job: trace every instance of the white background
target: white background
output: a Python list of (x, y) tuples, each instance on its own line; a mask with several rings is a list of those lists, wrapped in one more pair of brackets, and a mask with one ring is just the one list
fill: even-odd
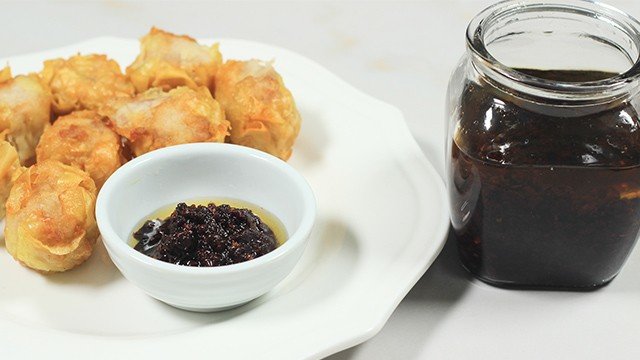
[[(100, 2), (42, 3), (20, 2), (0, 4), (0, 57), (52, 48), (99, 36), (141, 37), (153, 24), (176, 33), (186, 33), (196, 37), (226, 37), (250, 39), (288, 48), (315, 60), (360, 89), (401, 109), (414, 136), (425, 154), (441, 175), (443, 171), (444, 97), (449, 73), (464, 50), (464, 31), (469, 20), (492, 1), (440, 1), (415, 2), (338, 2), (150, 3)], [(458, 264), (454, 247), (449, 243), (437, 261), (403, 301), (379, 335), (364, 344), (332, 356), (330, 360), (378, 359), (640, 359), (640, 248), (636, 250), (618, 278), (608, 287), (593, 293), (510, 291), (491, 288), (470, 279)], [(640, 18), (640, 0), (608, 0), (610, 3)]]

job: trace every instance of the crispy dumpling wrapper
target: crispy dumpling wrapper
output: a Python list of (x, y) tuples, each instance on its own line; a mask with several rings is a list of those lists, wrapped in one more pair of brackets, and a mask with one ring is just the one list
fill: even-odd
[(76, 110), (96, 110), (107, 100), (119, 97), (130, 97), (134, 95), (135, 89), (127, 77), (123, 75), (117, 62), (108, 58), (104, 55), (91, 54), (73, 56), (67, 59), (55, 59), (45, 61), (41, 76), (45, 83), (50, 86), (53, 97), (53, 110), (56, 115), (64, 115)]
[(20, 167), (20, 164), (17, 152), (13, 146), (8, 142), (2, 139), (5, 134), (0, 134), (0, 219), (5, 218), (5, 203), (9, 196), (10, 191), (13, 184), (13, 176)]
[(138, 92), (143, 92), (152, 87), (157, 87), (168, 90), (181, 86), (185, 86), (195, 89), (204, 85), (212, 91), (215, 85), (215, 75), (222, 62), (222, 56), (218, 49), (218, 43), (209, 47), (198, 44), (195, 39), (182, 35), (176, 35), (153, 27), (141, 40), (140, 53), (133, 63), (127, 68), (126, 72)]
[(86, 110), (84, 111), (77, 111), (67, 115), (59, 117), (54, 124), (45, 131), (36, 149), (38, 163), (50, 158), (75, 167), (87, 172), (94, 181), (99, 190), (109, 176), (125, 162), (120, 137), (110, 127), (105, 124), (105, 119), (95, 111)]
[(47, 160), (30, 167), (20, 174), (15, 181), (6, 204), (5, 246), (8, 252), (18, 261), (26, 266), (42, 272), (59, 272), (69, 270), (83, 263), (91, 254), (96, 240), (99, 235), (94, 214), (96, 195), (95, 184), (88, 174), (78, 169), (53, 160)]
[(0, 73), (0, 132), (4, 132), (7, 140), (16, 148), (21, 164), (26, 165), (32, 163), (35, 159), (35, 148), (44, 130), (50, 125), (51, 115), (51, 94), (47, 86), (43, 84), (37, 75), (19, 75), (12, 79), (10, 70), (7, 66)]
[(153, 88), (129, 100), (115, 100), (110, 102), (101, 110), (102, 114), (108, 116), (112, 126), (118, 134), (126, 138), (133, 153), (137, 156), (153, 150), (173, 145), (198, 142), (224, 142), (229, 130), (229, 123), (225, 118), (224, 113), (217, 101), (213, 99), (208, 89), (201, 87), (196, 90), (185, 87), (181, 87), (165, 92), (158, 88)]
[(293, 98), (280, 76), (270, 64), (256, 60), (249, 61), (228, 61), (219, 69), (216, 79), (215, 98), (220, 102), (231, 125), (231, 132), (230, 139), (232, 143), (262, 150), (287, 161), (291, 155), (293, 144), (300, 131), (301, 119)]
[(12, 77), (11, 71), (9, 67), (7, 66), (4, 67), (4, 68), (0, 70), (0, 83), (10, 80)]

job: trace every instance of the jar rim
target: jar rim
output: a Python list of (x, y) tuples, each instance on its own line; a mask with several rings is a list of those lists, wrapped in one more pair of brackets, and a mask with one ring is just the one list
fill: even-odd
[(546, 97), (550, 97), (566, 100), (590, 100), (614, 96), (624, 92), (637, 84), (640, 77), (640, 54), (633, 60), (633, 65), (624, 72), (614, 76), (599, 80), (582, 82), (553, 81), (537, 77), (520, 71), (504, 64), (494, 57), (487, 48), (484, 37), (488, 30), (494, 23), (496, 19), (526, 12), (543, 10), (548, 11), (569, 12), (598, 19), (623, 31), (636, 46), (640, 50), (640, 21), (618, 8), (595, 1), (589, 0), (553, 0), (549, 1), (531, 0), (505, 0), (488, 7), (474, 17), (467, 28), (466, 37), (467, 46), (471, 51), (474, 57), (474, 65), (483, 72), (508, 82), (518, 84), (528, 92)]

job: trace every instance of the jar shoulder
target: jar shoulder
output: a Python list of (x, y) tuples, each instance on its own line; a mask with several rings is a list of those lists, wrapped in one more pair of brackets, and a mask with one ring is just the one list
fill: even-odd
[[(467, 77), (462, 78), (458, 73), (457, 79), (453, 76), (448, 95), (449, 136), (466, 155), (491, 163), (518, 165), (563, 166), (591, 166), (624, 167), (640, 165), (640, 119), (638, 98), (631, 97), (613, 102), (583, 106), (571, 106), (560, 104), (545, 104), (520, 97), (499, 89), (488, 83)], [(459, 72), (466, 69), (458, 68)]]

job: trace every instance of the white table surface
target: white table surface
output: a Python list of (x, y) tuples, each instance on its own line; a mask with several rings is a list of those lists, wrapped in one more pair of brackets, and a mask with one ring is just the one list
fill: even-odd
[[(444, 165), (443, 148), (444, 134), (443, 104), (448, 75), (464, 49), (464, 32), (468, 20), (492, 1), (441, 1), (354, 3), (333, 2), (275, 3), (268, 2), (238, 3), (129, 3), (114, 1), (91, 3), (0, 3), (0, 57), (56, 47), (98, 36), (140, 37), (153, 25), (178, 33), (186, 33), (196, 37), (227, 37), (251, 39), (286, 47), (312, 58), (360, 89), (401, 109), (412, 132), (425, 154), (442, 175)], [(370, 341), (332, 356), (330, 360), (430, 359), (640, 359), (640, 249), (636, 249), (620, 275), (611, 285), (597, 292), (585, 293), (510, 291), (492, 288), (469, 278), (458, 264), (454, 246), (449, 242), (440, 257), (402, 302), (381, 332)], [(610, 3), (640, 18), (640, 0), (608, 0)]]

